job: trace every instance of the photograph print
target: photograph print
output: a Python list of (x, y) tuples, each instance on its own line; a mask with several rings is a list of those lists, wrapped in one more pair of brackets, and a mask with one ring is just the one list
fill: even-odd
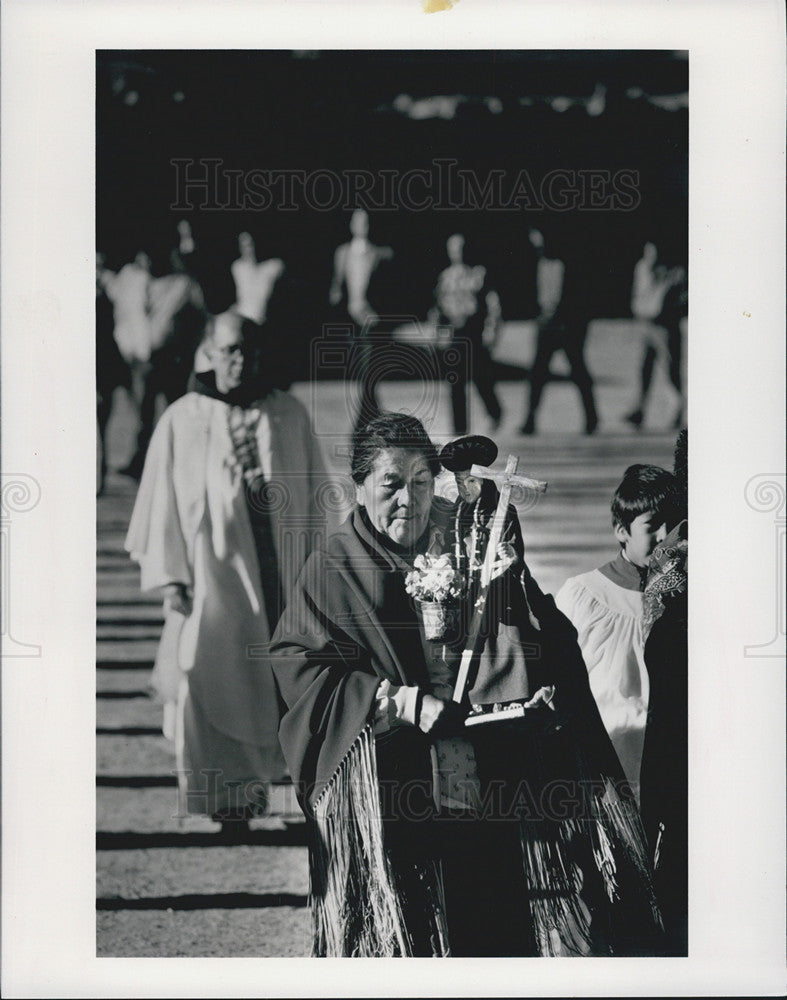
[(97, 50), (95, 65), (96, 187), (96, 955), (103, 957), (660, 957), (690, 954), (688, 911), (688, 186), (689, 52), (668, 50)]

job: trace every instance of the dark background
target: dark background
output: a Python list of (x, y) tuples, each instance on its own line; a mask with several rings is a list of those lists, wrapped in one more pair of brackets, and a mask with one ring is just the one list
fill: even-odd
[[(665, 111), (625, 92), (636, 86), (651, 95), (685, 93), (688, 89), (687, 54), (657, 51), (594, 52), (424, 51), (341, 51), (337, 52), (242, 51), (102, 51), (97, 54), (96, 133), (97, 247), (106, 253), (109, 266), (117, 268), (143, 248), (152, 254), (155, 274), (164, 273), (178, 218), (189, 218), (198, 244), (209, 309), (217, 313), (235, 299), (228, 265), (237, 257), (237, 233), (246, 228), (256, 238), (258, 258), (283, 257), (288, 277), (278, 290), (275, 307), (295, 339), (306, 343), (329, 317), (327, 294), (334, 248), (348, 238), (349, 211), (319, 212), (302, 203), (297, 211), (175, 211), (175, 157), (218, 158), (231, 169), (426, 169), (437, 157), (452, 157), (483, 179), (492, 169), (505, 169), (509, 188), (521, 168), (537, 183), (550, 169), (638, 170), (641, 201), (633, 211), (540, 210), (371, 212), (371, 239), (395, 250), (378, 310), (425, 316), (438, 272), (446, 265), (445, 238), (459, 228), (468, 237), (466, 260), (487, 264), (507, 319), (526, 319), (536, 313), (534, 263), (527, 236), (529, 225), (541, 226), (565, 261), (582, 270), (589, 306), (597, 317), (628, 316), (632, 269), (646, 239), (653, 239), (668, 263), (687, 263), (688, 114), (685, 109)], [(503, 111), (494, 115), (479, 101), (462, 104), (453, 120), (412, 120), (391, 108), (401, 92), (417, 98), (444, 94), (499, 98)], [(598, 82), (607, 87), (605, 113), (593, 118), (580, 106), (558, 113), (544, 99), (558, 96), (589, 97)]]

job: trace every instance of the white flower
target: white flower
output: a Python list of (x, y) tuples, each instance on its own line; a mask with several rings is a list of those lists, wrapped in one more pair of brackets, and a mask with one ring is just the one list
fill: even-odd
[(439, 556), (423, 555), (417, 556), (414, 562), (414, 569), (406, 575), (405, 584), (407, 592), (417, 600), (421, 601), (442, 603), (459, 599), (462, 595), (464, 589), (462, 576), (454, 567), (449, 554), (445, 553)]

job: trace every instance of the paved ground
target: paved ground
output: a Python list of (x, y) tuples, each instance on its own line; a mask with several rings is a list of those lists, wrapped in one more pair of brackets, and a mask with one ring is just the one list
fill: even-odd
[[(97, 950), (98, 956), (301, 956), (309, 954), (308, 875), (303, 821), (290, 787), (275, 788), (270, 817), (253, 821), (254, 844), (224, 847), (214, 837), (218, 826), (206, 818), (177, 818), (173, 751), (161, 734), (162, 712), (146, 688), (163, 618), (158, 598), (140, 593), (138, 572), (121, 548), (136, 490), (133, 481), (114, 474), (98, 504), (97, 549)], [(495, 435), (502, 453), (518, 454), (521, 468), (549, 482), (548, 494), (534, 508), (522, 513), (528, 563), (544, 589), (554, 592), (567, 576), (598, 566), (615, 551), (609, 523), (609, 499), (624, 469), (635, 460), (671, 466), (674, 433), (668, 426), (677, 405), (661, 378), (654, 388), (648, 431), (633, 433), (620, 419), (632, 400), (631, 375), (636, 366), (637, 350), (631, 324), (598, 322), (591, 327), (587, 361), (596, 378), (601, 429), (592, 439), (579, 436), (581, 413), (575, 388), (558, 381), (545, 391), (538, 435), (525, 439), (515, 434), (523, 418), (526, 393), (519, 382), (505, 382), (499, 388), (505, 412), (502, 427)], [(328, 460), (337, 473), (347, 473), (344, 388), (333, 382), (295, 385), (292, 390), (318, 417)], [(434, 438), (441, 441), (450, 437), (447, 387), (408, 382), (384, 384), (380, 395), (386, 407), (430, 412)], [(134, 416), (123, 394), (118, 392), (109, 432), (109, 465), (120, 468), (131, 455)], [(526, 366), (532, 356), (532, 328), (527, 324), (508, 324), (499, 359)], [(472, 430), (481, 433), (488, 429), (477, 398), (471, 405)]]

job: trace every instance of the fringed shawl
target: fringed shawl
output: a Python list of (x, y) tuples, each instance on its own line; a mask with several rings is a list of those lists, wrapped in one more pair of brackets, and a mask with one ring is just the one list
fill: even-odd
[[(374, 739), (371, 728), (367, 726), (355, 741), (336, 772), (315, 803), (310, 856), (310, 888), (313, 934), (313, 956), (318, 957), (400, 957), (413, 955), (413, 943), (410, 938), (396, 874), (384, 846)], [(432, 859), (424, 858), (418, 867), (432, 910), (432, 954), (448, 955), (448, 941), (440, 868)]]

